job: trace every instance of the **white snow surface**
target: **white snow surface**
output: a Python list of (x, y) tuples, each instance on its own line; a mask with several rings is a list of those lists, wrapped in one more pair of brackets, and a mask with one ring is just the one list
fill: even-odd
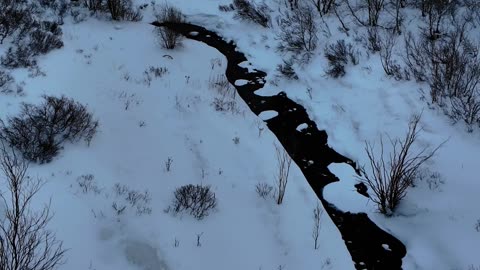
[[(43, 95), (65, 95), (87, 105), (100, 122), (100, 130), (89, 147), (82, 144), (67, 144), (59, 156), (49, 164), (31, 165), (29, 173), (47, 180), (37, 199), (40, 206), (51, 198), (55, 215), (49, 226), (68, 249), (62, 270), (99, 269), (186, 269), (238, 270), (253, 269), (353, 269), (353, 264), (338, 231), (326, 214), (322, 218), (319, 250), (314, 250), (312, 236), (312, 211), (318, 200), (297, 167), (292, 166), (284, 202), (280, 207), (271, 199), (262, 199), (255, 193), (255, 185), (260, 182), (273, 184), (276, 167), (274, 137), (269, 131), (258, 133), (259, 120), (237, 96), (238, 113), (217, 112), (211, 104), (218, 93), (208, 87), (211, 74), (223, 74), (227, 60), (215, 50), (197, 42), (184, 40), (182, 47), (172, 51), (161, 49), (152, 31), (152, 16), (148, 10), (142, 23), (119, 23), (92, 18), (75, 25), (68, 17), (63, 27), (64, 47), (39, 58), (39, 67), (47, 76), (30, 77), (23, 68), (12, 72), (17, 82), (24, 82), (25, 96), (0, 95), (0, 116), (14, 115), (22, 102), (38, 103)], [(373, 202), (355, 192), (355, 171), (343, 164), (334, 164), (329, 167), (342, 181), (326, 186), (325, 197), (344, 211), (367, 212), (371, 219), (406, 245), (408, 254), (404, 260), (404, 269), (467, 269), (471, 265), (479, 265), (480, 234), (474, 227), (480, 216), (478, 211), (480, 182), (478, 177), (479, 129), (467, 134), (461, 124), (452, 125), (442, 112), (428, 108), (418, 89), (426, 87), (413, 82), (398, 82), (385, 76), (377, 54), (361, 60), (360, 65), (350, 68), (344, 78), (332, 79), (323, 76), (326, 63), (321, 50), (309, 65), (300, 69), (298, 82), (274, 77), (276, 65), (283, 60), (274, 49), (274, 32), (233, 18), (232, 13), (219, 13), (218, 6), (229, 1), (206, 1), (198, 5), (186, 0), (174, 1), (192, 22), (205, 26), (236, 42), (253, 66), (268, 73), (266, 87), (255, 94), (285, 91), (289, 97), (303, 105), (319, 128), (328, 131), (330, 147), (362, 164), (367, 164), (363, 141), (376, 140), (383, 132), (403, 137), (410, 114), (423, 111), (421, 146), (435, 146), (448, 139), (428, 166), (425, 179), (412, 188), (395, 215), (387, 218), (377, 213)], [(212, 186), (218, 200), (218, 209), (200, 222), (187, 215), (174, 216), (164, 211), (171, 203), (174, 189), (185, 184), (203, 184)], [(113, 187), (116, 183), (150, 193), (152, 213), (139, 216), (130, 208), (122, 215), (115, 214), (111, 204), (119, 200), (114, 196)], [(91, 173), (100, 192), (83, 192), (76, 179)], [(144, 72), (151, 67), (167, 67), (168, 73), (149, 82)], [(165, 163), (169, 157), (173, 160), (171, 171), (166, 171)], [(200, 248), (196, 243), (198, 234), (202, 234)], [(318, 48), (323, 48), (328, 40), (322, 40)], [(312, 99), (304, 90), (312, 88)], [(440, 174), (440, 180), (430, 177), (434, 173)], [(238, 144), (231, 142), (234, 137), (241, 138)], [(8, 45), (2, 44), (0, 53), (4, 52)], [(174, 59), (164, 58), (165, 53)]]

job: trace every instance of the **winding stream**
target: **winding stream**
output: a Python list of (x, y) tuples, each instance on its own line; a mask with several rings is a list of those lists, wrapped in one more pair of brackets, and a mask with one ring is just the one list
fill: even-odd
[[(166, 27), (190, 39), (202, 42), (216, 49), (226, 57), (228, 61), (226, 72), (227, 79), (237, 90), (239, 95), (256, 115), (266, 111), (274, 111), (279, 112), (277, 116), (265, 121), (268, 127), (275, 135), (294, 161), (299, 167), (313, 190), (322, 203), (328, 214), (340, 232), (354, 263), (355, 269), (383, 269), (387, 270), (402, 269), (402, 259), (406, 254), (406, 248), (399, 240), (381, 229), (368, 218), (367, 214), (344, 212), (338, 209), (323, 198), (323, 189), (326, 185), (340, 180), (326, 168), (332, 163), (346, 163), (356, 170), (355, 163), (328, 146), (328, 136), (326, 131), (318, 129), (315, 122), (310, 119), (305, 108), (288, 98), (284, 91), (274, 96), (260, 96), (253, 93), (264, 86), (266, 73), (258, 70), (250, 71), (246, 68), (240, 67), (239, 64), (248, 60), (244, 54), (236, 50), (236, 45), (232, 42), (225, 41), (215, 33), (197, 25), (182, 23), (153, 22), (152, 25), (159, 27)], [(241, 85), (234, 84), (238, 80), (245, 80), (249, 82)], [(297, 127), (302, 124), (307, 127), (298, 132)]]

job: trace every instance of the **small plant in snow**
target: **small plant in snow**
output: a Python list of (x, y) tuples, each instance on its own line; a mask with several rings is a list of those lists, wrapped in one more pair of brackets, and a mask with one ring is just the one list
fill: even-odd
[(480, 219), (478, 219), (475, 225), (475, 228), (477, 232), (480, 232)]
[(258, 195), (260, 197), (264, 199), (267, 199), (271, 194), (273, 190), (273, 186), (269, 185), (270, 184), (263, 182), (261, 182), (256, 184), (255, 188)]
[(127, 186), (116, 183), (113, 188), (114, 194), (116, 198), (123, 201), (123, 204), (115, 202), (112, 205), (113, 209), (119, 214), (123, 213), (124, 209), (128, 205), (135, 210), (136, 215), (151, 214), (152, 210), (149, 204), (151, 200), (150, 195), (147, 190), (143, 192), (131, 189)]
[(180, 243), (179, 241), (175, 236), (174, 243), (174, 247), (178, 247)]
[(217, 200), (214, 193), (209, 186), (197, 185), (188, 184), (180, 187), (175, 190), (174, 195), (174, 199), (172, 205), (172, 210), (176, 213), (184, 212), (184, 211), (188, 213), (197, 219), (200, 220), (209, 215), (210, 212), (215, 209), (217, 204)]
[(77, 178), (77, 182), (83, 193), (86, 194), (90, 192), (92, 192), (95, 194), (99, 194), (101, 193), (101, 189), (100, 189), (95, 181), (95, 178), (93, 174), (84, 174), (86, 175), (81, 175), (81, 176)]
[(173, 162), (173, 158), (170, 157), (169, 156), (165, 162), (165, 169), (168, 173), (169, 171), (170, 173), (171, 169)]
[(236, 101), (229, 98), (225, 96), (221, 96), (219, 97), (215, 97), (213, 102), (212, 103), (213, 106), (216, 111), (223, 112), (231, 112), (232, 114), (239, 113), (240, 113), (240, 111), (236, 103)]
[(232, 140), (236, 146), (237, 145), (240, 143), (240, 138), (237, 136), (233, 138)]
[(323, 211), (321, 208), (319, 203), (317, 203), (317, 204), (313, 211), (313, 219), (314, 223), (313, 225), (312, 236), (314, 240), (314, 249), (318, 249), (318, 240), (320, 229), (320, 224), (323, 213)]
[(226, 97), (234, 99), (236, 98), (236, 91), (231, 85), (224, 74), (214, 74), (216, 75), (211, 75), (209, 78), (209, 88), (217, 90), (218, 94), (223, 97)]
[(199, 234), (196, 234), (197, 240), (196, 244), (198, 248), (199, 247), (201, 246), (201, 240), (200, 242), (201, 238), (202, 234), (203, 236), (203, 232)]

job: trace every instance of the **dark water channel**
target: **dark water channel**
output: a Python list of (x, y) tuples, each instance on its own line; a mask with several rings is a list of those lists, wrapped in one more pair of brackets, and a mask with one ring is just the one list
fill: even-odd
[[(326, 168), (332, 163), (345, 163), (356, 169), (355, 163), (328, 146), (328, 136), (325, 130), (319, 130), (315, 122), (310, 119), (305, 108), (288, 98), (286, 94), (282, 92), (274, 96), (260, 96), (253, 93), (264, 86), (266, 73), (259, 70), (250, 71), (246, 68), (240, 67), (239, 64), (247, 60), (244, 54), (238, 51), (235, 44), (224, 40), (214, 32), (208, 30), (200, 26), (184, 23), (166, 23), (154, 22), (153, 25), (159, 27), (166, 27), (179, 33), (190, 39), (202, 42), (216, 49), (226, 57), (228, 61), (226, 72), (227, 79), (237, 90), (239, 95), (247, 104), (253, 113), (257, 115), (264, 111), (278, 111), (278, 116), (265, 121), (268, 127), (275, 135), (294, 161), (299, 167), (313, 190), (322, 203), (328, 214), (340, 232), (347, 248), (350, 253), (356, 269), (382, 269), (389, 270), (402, 269), (402, 259), (406, 254), (406, 248), (399, 240), (381, 229), (368, 218), (367, 214), (344, 212), (338, 209), (323, 198), (323, 189), (326, 185), (340, 180)], [(246, 80), (249, 82), (240, 86), (235, 85), (236, 80)], [(301, 124), (308, 124), (307, 128), (298, 131), (297, 127)]]

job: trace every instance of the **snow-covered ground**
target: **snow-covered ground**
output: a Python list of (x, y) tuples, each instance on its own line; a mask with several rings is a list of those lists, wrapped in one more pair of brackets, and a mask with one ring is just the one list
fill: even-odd
[[(26, 70), (14, 70), (15, 81), (24, 83), (25, 96), (0, 95), (0, 117), (16, 114), (21, 102), (39, 102), (42, 95), (65, 95), (87, 105), (100, 122), (100, 130), (89, 147), (83, 144), (67, 145), (59, 157), (49, 164), (30, 166), (30, 173), (48, 181), (37, 200), (46, 202), (50, 197), (55, 214), (50, 226), (68, 249), (66, 264), (60, 269), (187, 269), (353, 269), (353, 264), (338, 231), (326, 214), (322, 218), (319, 250), (313, 250), (313, 212), (318, 200), (298, 169), (293, 166), (283, 205), (277, 206), (273, 200), (260, 198), (254, 190), (258, 182), (272, 183), (276, 165), (274, 144), (276, 140), (264, 125), (237, 96), (237, 113), (215, 111), (212, 103), (219, 94), (209, 87), (209, 78), (223, 74), (226, 66), (224, 57), (215, 50), (197, 42), (185, 40), (182, 47), (173, 51), (162, 50), (148, 23), (154, 19), (148, 7), (143, 22), (121, 23), (91, 18), (76, 25), (67, 17), (63, 30), (64, 47), (40, 58), (39, 67), (47, 76), (29, 77)], [(429, 109), (419, 90), (423, 86), (413, 82), (398, 82), (385, 76), (378, 55), (362, 56), (358, 66), (350, 67), (345, 78), (333, 79), (324, 76), (326, 63), (321, 51), (325, 44), (344, 37), (331, 26), (333, 37), (321, 39), (317, 57), (298, 72), (300, 79), (293, 82), (275, 78), (275, 67), (283, 60), (275, 49), (275, 32), (233, 18), (232, 13), (218, 12), (218, 5), (228, 1), (212, 0), (197, 5), (185, 0), (173, 3), (186, 14), (189, 21), (206, 27), (234, 40), (252, 64), (268, 73), (268, 84), (258, 93), (268, 95), (282, 90), (306, 108), (319, 127), (329, 133), (329, 143), (336, 151), (365, 165), (364, 140), (376, 140), (384, 132), (394, 136), (403, 136), (411, 113), (423, 112), (420, 146), (435, 146), (449, 139), (428, 166), (425, 176), (408, 194), (396, 215), (387, 219), (377, 213), (373, 203), (355, 192), (353, 171), (345, 165), (331, 165), (331, 169), (342, 181), (326, 186), (325, 197), (344, 211), (364, 211), (380, 226), (403, 242), (408, 247), (403, 269), (467, 269), (471, 265), (479, 266), (480, 234), (474, 227), (480, 217), (478, 210), (480, 180), (475, 170), (479, 163), (476, 154), (480, 153), (479, 130), (469, 133), (459, 124), (453, 126), (441, 111)], [(185, 184), (210, 184), (218, 200), (218, 209), (200, 222), (188, 215), (175, 216), (165, 211), (171, 203), (174, 189)], [(146, 205), (152, 213), (139, 215), (131, 207), (118, 216), (111, 204), (127, 204), (113, 191), (116, 183), (140, 192), (147, 191), (151, 199)], [(165, 67), (168, 71), (162, 76), (147, 75), (150, 67)], [(85, 192), (78, 183), (93, 174), (92, 186)], [(166, 171), (165, 162), (173, 159), (171, 171)], [(267, 119), (275, 115), (267, 113), (263, 118)], [(202, 246), (196, 246), (198, 235)], [(1, 53), (7, 45), (0, 45)], [(311, 89), (311, 99), (306, 91)]]

